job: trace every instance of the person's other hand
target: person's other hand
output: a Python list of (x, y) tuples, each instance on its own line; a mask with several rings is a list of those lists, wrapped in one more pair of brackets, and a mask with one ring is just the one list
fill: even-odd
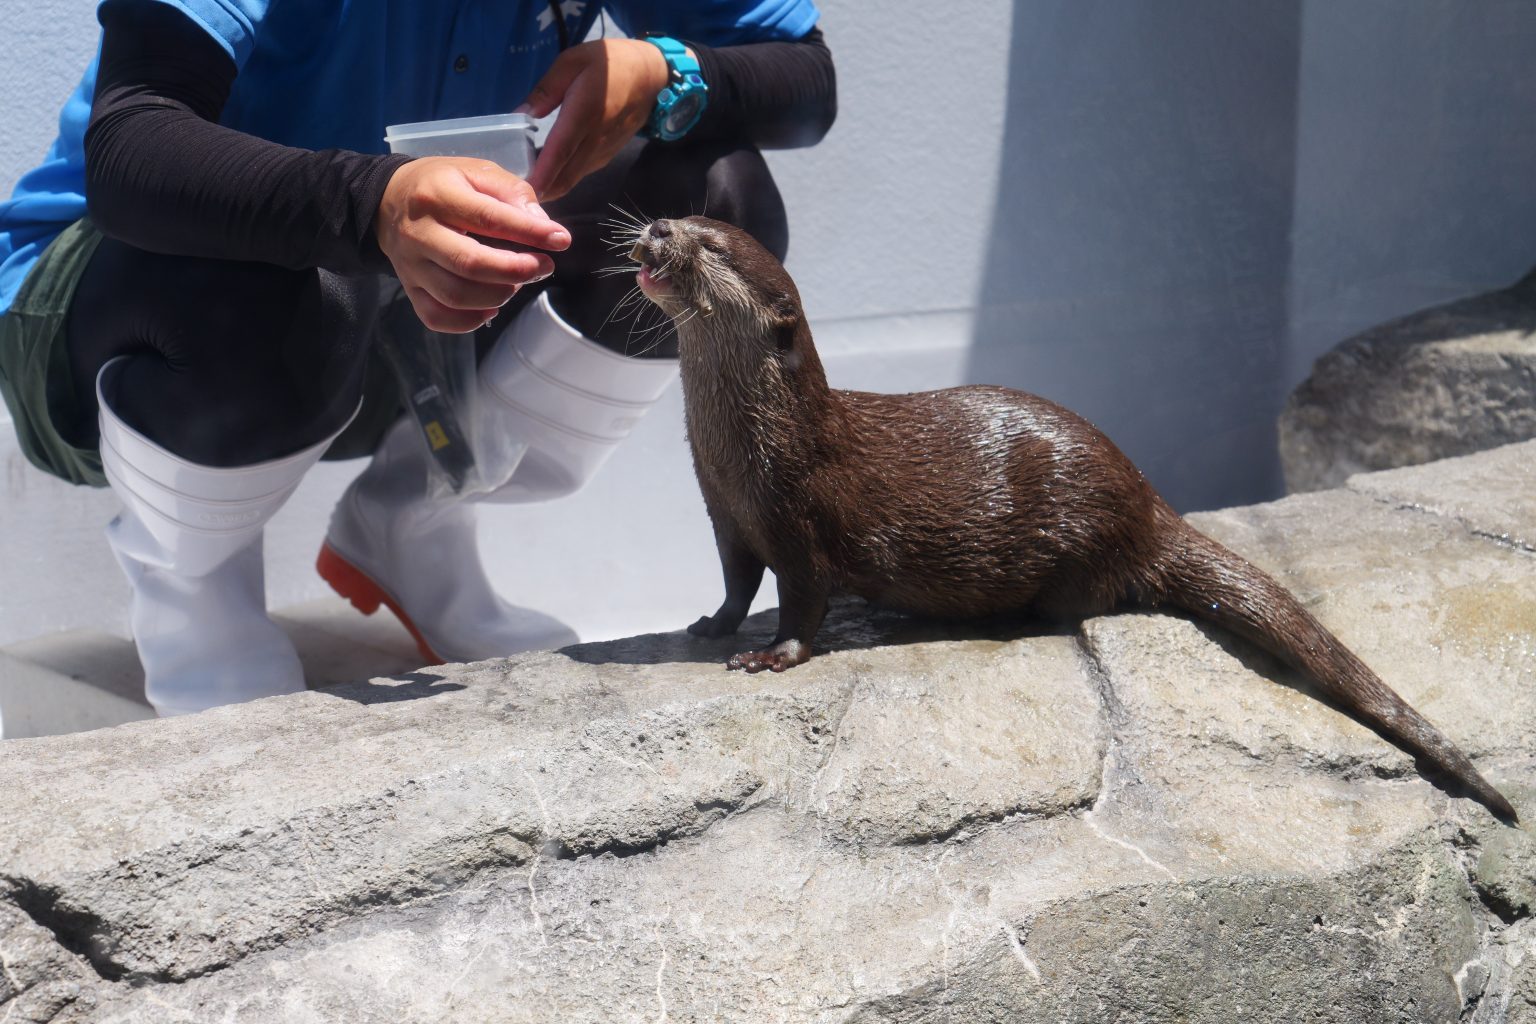
[(644, 126), (655, 106), (657, 95), (669, 82), (670, 69), (659, 48), (643, 40), (605, 39), (584, 43), (563, 52), (532, 91), (521, 109), (536, 119), (562, 108), (528, 179), (541, 199), (548, 202), (565, 194), (586, 175), (602, 167)]
[(570, 234), (542, 210), (529, 183), (488, 160), (457, 157), (423, 157), (402, 165), (392, 175), (381, 201), (376, 222), (376, 236), (422, 323), (433, 331), (465, 334), (488, 322), (522, 285), (547, 277), (553, 270), (553, 260), (544, 252), (511, 251), (498, 246), (498, 240), (556, 252), (570, 246)]

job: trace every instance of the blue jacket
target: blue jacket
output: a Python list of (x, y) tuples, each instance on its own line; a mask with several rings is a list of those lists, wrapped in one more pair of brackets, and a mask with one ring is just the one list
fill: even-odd
[[(365, 153), (383, 153), (385, 125), (509, 111), (520, 104), (559, 53), (559, 35), (548, 0), (302, 0), (280, 4), (264, 0), (157, 0), (179, 8), (210, 34), (233, 58), (239, 72), (220, 120), (223, 125), (273, 142), (310, 149), (342, 148)], [(97, 60), (93, 60), (60, 114), (60, 130), (43, 163), (22, 177), (10, 200), (0, 205), (0, 313), (8, 309), (28, 272), (58, 233), (86, 213), (84, 141), (96, 79)], [(631, 36), (653, 31), (713, 46), (802, 37), (814, 27), (819, 14), (812, 0), (613, 0), (607, 4), (561, 0), (569, 39), (584, 39), (605, 6), (616, 26)]]

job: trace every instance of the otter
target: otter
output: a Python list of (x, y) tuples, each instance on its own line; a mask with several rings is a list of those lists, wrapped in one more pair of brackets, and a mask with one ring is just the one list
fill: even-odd
[(851, 593), (883, 607), (945, 619), (1015, 615), (1077, 620), (1127, 606), (1172, 607), (1224, 627), (1305, 673), (1387, 738), (1446, 772), (1504, 821), (1516, 821), (1516, 811), (1448, 738), (1410, 706), (1271, 577), (1182, 520), (1115, 444), (1084, 419), (1044, 398), (1000, 386), (973, 386), (899, 395), (833, 390), (826, 381), (794, 283), (777, 260), (745, 232), (716, 220), (693, 217), (652, 222), (634, 236), (630, 257), (640, 263), (637, 284), (645, 296), (673, 319), (678, 336), (687, 431), (696, 474), (717, 541), (727, 595), (718, 610), (687, 627), (696, 636), (734, 635), (770, 566), (778, 579), (780, 626), (770, 646), (730, 657), (731, 669), (784, 671), (807, 660), (833, 593)]

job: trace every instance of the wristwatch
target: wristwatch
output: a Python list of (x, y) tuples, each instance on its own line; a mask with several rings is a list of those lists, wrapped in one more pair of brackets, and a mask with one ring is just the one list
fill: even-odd
[(697, 123), (707, 104), (708, 87), (702, 78), (697, 60), (687, 53), (687, 48), (681, 41), (665, 36), (648, 35), (643, 38), (660, 49), (669, 67), (669, 84), (658, 93), (655, 108), (644, 130), (651, 137), (665, 141), (674, 141), (681, 138)]

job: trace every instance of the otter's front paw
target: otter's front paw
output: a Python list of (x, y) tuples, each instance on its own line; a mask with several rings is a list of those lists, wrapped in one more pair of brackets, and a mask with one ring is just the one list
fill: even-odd
[(803, 663), (811, 658), (809, 645), (793, 640), (787, 640), (776, 644), (765, 650), (744, 652), (734, 655), (727, 663), (727, 669), (742, 669), (750, 673), (768, 670), (779, 672)]
[(719, 621), (716, 616), (703, 616), (694, 623), (687, 627), (687, 632), (691, 635), (708, 638), (716, 638), (734, 634), (737, 629), (728, 623)]

